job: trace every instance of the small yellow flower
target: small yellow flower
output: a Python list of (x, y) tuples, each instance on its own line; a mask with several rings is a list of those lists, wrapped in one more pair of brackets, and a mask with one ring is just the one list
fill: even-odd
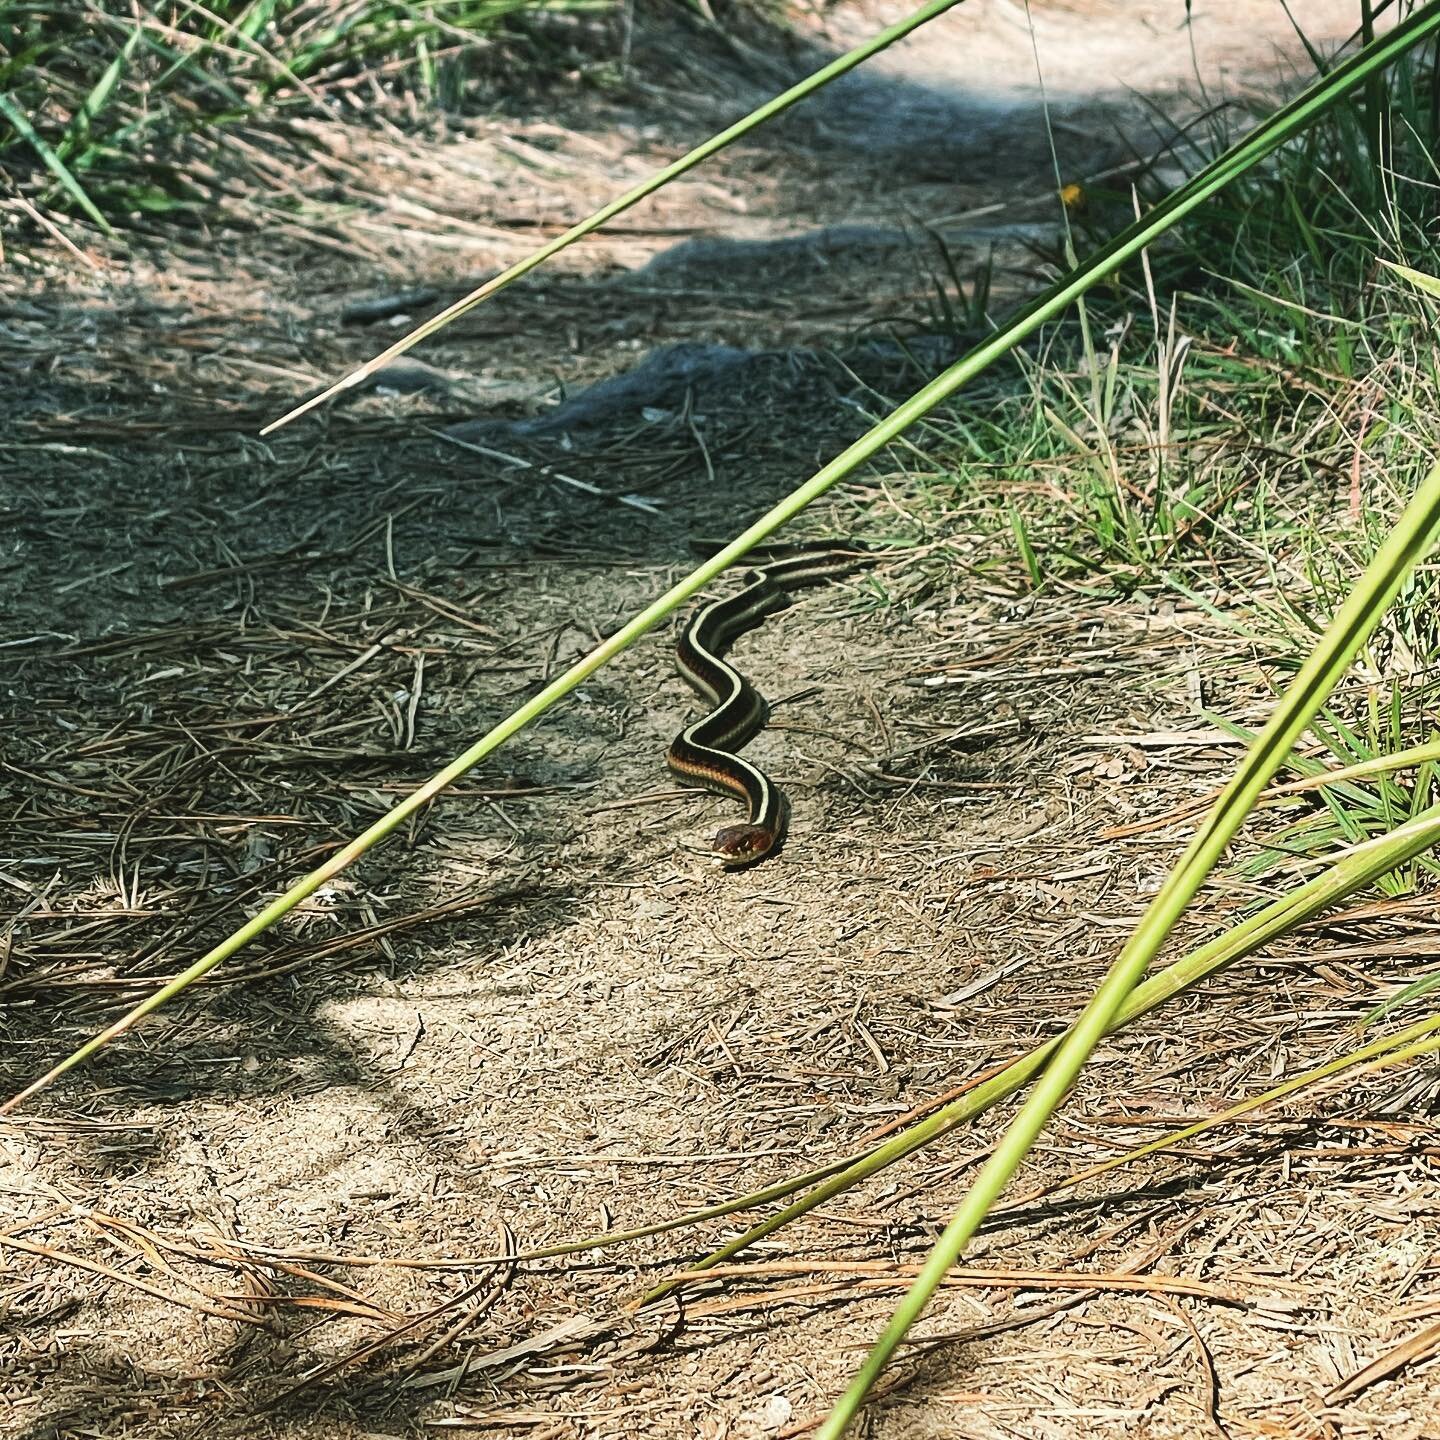
[(1060, 192), (1060, 197), (1065, 208), (1071, 211), (1077, 211), (1082, 209), (1086, 206), (1087, 197), (1083, 189), (1079, 184), (1072, 183), (1064, 186)]

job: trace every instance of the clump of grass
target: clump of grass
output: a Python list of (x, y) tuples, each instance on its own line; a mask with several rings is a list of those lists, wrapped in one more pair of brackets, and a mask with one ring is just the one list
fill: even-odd
[[(225, 148), (224, 138), (263, 122), (273, 138), (285, 120), (321, 116), (359, 119), (382, 113), (418, 119), (460, 110), (492, 71), (497, 42), (519, 43), (516, 22), (526, 17), (571, 17), (614, 9), (615, 0), (449, 0), (421, 6), (402, 0), (178, 0), (151, 8), (101, 0), (96, 3), (0, 3), (0, 169), (19, 193), (48, 209), (78, 211), (103, 228), (146, 213), (183, 214), (206, 204), (242, 147)], [(549, 65), (573, 62), (571, 51), (552, 39)], [(541, 41), (530, 52), (536, 65), (547, 63)]]
[[(1440, 272), (1432, 224), (1440, 175), (1435, 58), (1416, 52), (1225, 191), (1148, 253), (1146, 266), (1090, 293), (1084, 314), (1049, 330), (1037, 355), (1017, 355), (1024, 381), (980, 414), (961, 414), (932, 429), (930, 451), (940, 464), (918, 501), (935, 515), (989, 500), (991, 529), (1012, 531), (1021, 584), (1031, 588), (1065, 584), (1111, 591), (1237, 571), (1268, 579), (1283, 593), (1307, 592), (1320, 613), (1333, 598), (1334, 576), (1364, 563), (1404, 499), (1389, 488), (1388, 475), (1414, 473), (1437, 448), (1440, 387), (1432, 344), (1435, 301), (1396, 279), (1384, 259)], [(1140, 166), (1066, 210), (1082, 252), (1155, 202), (1175, 177)], [(1219, 110), (1165, 149), (1164, 166), (1198, 169), (1229, 142), (1236, 113)], [(1414, 599), (1389, 624), (1413, 625), (1424, 608), (1427, 581), (1422, 575)], [(1063, 268), (1059, 247), (1046, 261)]]
[[(1357, 567), (1367, 563), (1404, 501), (1390, 477), (1417, 474), (1440, 447), (1440, 378), (1432, 336), (1440, 298), (1396, 275), (1394, 262), (1432, 275), (1440, 271), (1433, 217), (1440, 188), (1440, 99), (1434, 55), (1416, 52), (1231, 186), (1148, 253), (1144, 266), (1087, 295), (1084, 322), (1071, 316), (1045, 333), (1038, 354), (1015, 353), (1023, 382), (985, 400), (984, 408), (931, 423), (926, 452), (935, 463), (915, 493), (917, 516), (933, 530), (959, 509), (985, 529), (1013, 534), (1014, 583), (1031, 590), (1060, 585), (1103, 592), (1177, 584), (1192, 594), (1237, 588), (1274, 597), (1262, 627), (1270, 634), (1314, 638)], [(1370, 652), (1386, 666), (1411, 663), (1440, 645), (1433, 574), (1419, 573)], [(1138, 167), (1119, 184), (1069, 211), (1079, 247), (1090, 248), (1173, 181)], [(1167, 149), (1166, 162), (1202, 166), (1228, 142), (1234, 114), (1219, 111)]]
[[(1434, 55), (1411, 53), (1384, 75), (1379, 116), (1375, 88), (1334, 110), (1152, 249), (1142, 270), (1086, 296), (1087, 315), (1052, 328), (1037, 355), (1015, 354), (1021, 379), (980, 407), (933, 423), (911, 496), (918, 527), (933, 535), (956, 523), (995, 536), (1010, 555), (1002, 577), (1018, 590), (1110, 594), (1172, 589), (1249, 632), (1277, 686), (1296, 669), (1406, 504), (1404, 479), (1423, 472), (1440, 450), (1440, 372), (1433, 345), (1440, 269), (1434, 226), (1440, 117)], [(1431, 564), (1413, 574), (1363, 653), (1356, 673), (1317, 715), (1287, 769), (1293, 778), (1372, 761), (1435, 741), (1433, 656), (1440, 654), (1440, 570)], [(1287, 797), (1281, 825), (1265, 821), (1237, 872), (1253, 882), (1396, 829), (1440, 799), (1435, 765), (1429, 762)], [(1129, 176), (1133, 191), (1095, 194), (1072, 218), (1087, 245), (1149, 201), (1157, 181), (1143, 172)], [(1387, 896), (1407, 895), (1432, 883), (1440, 864), (1422, 853), (1377, 883)], [(1229, 138), (1220, 115), (1170, 154), (1200, 166)], [(1213, 705), (1209, 719), (1250, 740), (1254, 735)]]

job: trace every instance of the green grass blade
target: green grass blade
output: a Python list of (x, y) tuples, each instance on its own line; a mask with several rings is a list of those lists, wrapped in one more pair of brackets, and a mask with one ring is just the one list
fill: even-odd
[(253, 41), (261, 34), (269, 23), (277, 7), (278, 0), (256, 0), (235, 24), (236, 32)]
[(89, 140), (93, 124), (109, 102), (128, 63), (143, 34), (138, 26), (131, 33), (117, 55), (105, 69), (76, 112), (63, 137), (56, 147), (56, 155), (62, 160), (75, 150), (85, 146)]
[[(215, 78), (203, 73), (201, 62), (219, 56), (227, 60), (231, 66), (252, 56), (259, 59), (271, 72), (274, 80), (292, 85), (301, 91), (322, 111), (325, 107), (324, 98), (281, 60), (264, 47), (244, 27), (231, 22), (214, 9), (201, 4), (196, 0), (180, 0), (188, 14), (198, 15), (211, 23), (214, 33), (209, 41), (177, 57), (156, 83), (156, 89), (171, 87), (182, 74), (193, 71), (198, 81), (210, 85), (221, 83)], [(240, 113), (247, 113), (251, 107), (240, 93), (227, 86), (223, 92)], [(238, 43), (233, 47), (222, 43), (221, 35)], [(268, 22), (268, 16), (260, 15), (258, 29)]]
[(997, 1145), (849, 1389), (817, 1433), (817, 1440), (839, 1440), (879, 1374), (1010, 1180), (1178, 921), (1260, 795), (1342, 676), (1440, 530), (1440, 465), (1435, 465), (1422, 482), (1395, 527), (1287, 689), (1271, 719), (1153, 901), (1132, 936)]
[(1440, 974), (1418, 978), (1367, 1013), (1360, 1021), (1361, 1027), (1367, 1027), (1373, 1024), (1401, 1005), (1430, 993), (1440, 986)]
[[(647, 1302), (733, 1255), (764, 1234), (966, 1122), (1020, 1089), (1060, 1044), (1057, 1038), (974, 1083), (969, 1093), (877, 1147), (739, 1197), (624, 1231), (611, 1230), (514, 1253), (473, 1259), (467, 1263), (512, 1263), (559, 1257), (677, 1230), (759, 1207), (845, 1172), (845, 1179), (742, 1238), (643, 1297)], [(1373, 840), (1335, 857), (1325, 872), (1220, 937), (1181, 958), (1136, 988), (1114, 1026), (1115, 1032), (1244, 957), (1265, 947), (1277, 936), (1324, 911), (1440, 842), (1440, 805), (1421, 814), (1401, 830)], [(1401, 1043), (1408, 1031), (1376, 1044)]]
[[(1130, 995), (1110, 1029), (1118, 1030), (1215, 974), (1440, 843), (1440, 808), (1438, 804), (1388, 835), (1377, 837), (1342, 854), (1315, 877), (1144, 981)], [(686, 1275), (712, 1268), (856, 1184), (978, 1116), (1023, 1088), (1054, 1056), (1065, 1037), (1061, 1036), (1035, 1049), (978, 1083), (968, 1092), (870, 1150), (836, 1167), (808, 1194), (704, 1258)], [(648, 1302), (669, 1292), (677, 1280), (660, 1284), (643, 1298)]]
[(1113, 1170), (1190, 1141), (1196, 1137), (1355, 1067), (1363, 1067), (1367, 1074), (1440, 1050), (1440, 1017), (1431, 1016), (1391, 1035), (1382, 1037), (1208, 1117), (1110, 1159), (1082, 1169), (1053, 1184), (1025, 1195), (1026, 1204), (1085, 1183)]
[[(1373, 776), (1385, 775), (1397, 770), (1424, 766), (1440, 760), (1440, 741), (1431, 741), (1334, 769), (1322, 769), (1304, 779), (1271, 787), (1270, 794), (1289, 794), (1348, 782)], [(1368, 798), (1361, 792), (1361, 799)]]
[(1440, 279), (1409, 267), (1382, 258), (1380, 262), (1389, 269), (1404, 278), (1417, 288), (1435, 298), (1440, 298)]
[(36, 132), (26, 116), (7, 94), (0, 93), (0, 112), (20, 136), (30, 144), (46, 167), (75, 202), (107, 235), (114, 235), (111, 226), (55, 150)]

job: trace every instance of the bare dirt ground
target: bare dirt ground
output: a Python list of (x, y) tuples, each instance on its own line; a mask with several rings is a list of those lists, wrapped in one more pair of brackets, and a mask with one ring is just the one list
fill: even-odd
[[(703, 846), (727, 805), (671, 786), (660, 757), (693, 704), (656, 635), (511, 744), (406, 832), (1, 1130), (0, 1430), (12, 1436), (231, 1435), (802, 1436), (843, 1386), (963, 1188), (999, 1121), (960, 1131), (740, 1257), (745, 1266), (647, 1311), (628, 1308), (644, 1287), (733, 1232), (733, 1220), (566, 1260), (493, 1268), (481, 1256), (659, 1220), (822, 1164), (1058, 1030), (1080, 1005), (1186, 836), (1183, 822), (1135, 828), (1209, 791), (1234, 754), (1196, 714), (1203, 698), (1245, 723), (1263, 713), (1264, 678), (1231, 635), (1173, 603), (1020, 598), (963, 517), (866, 579), (808, 596), (741, 647), (777, 718), (752, 749), (795, 797), (787, 851), (748, 875), (717, 874)], [(316, 126), (305, 211), (261, 230), (54, 263), (8, 283), (4, 307), (3, 892), (4, 1091), (10, 1094), (331, 852), (659, 590), (686, 560), (691, 535), (731, 534), (918, 378), (928, 352), (857, 349), (869, 326), (926, 313), (940, 232), (963, 274), (994, 250), (1001, 288), (1034, 285), (1053, 192), (1022, 7), (976, 0), (817, 107), (693, 176), (553, 272), (477, 312), (421, 352), (420, 394), (373, 393), (262, 443), (255, 432), (302, 394), (383, 346), (402, 319), (344, 323), (346, 307), (420, 286), (447, 300), (881, 18), (835, 11), (793, 55), (637, 32), (626, 79), (434, 140)], [(1430, 1325), (1437, 1305), (1434, 1140), (1423, 1076), (1259, 1120), (1052, 1203), (1019, 1204), (997, 1218), (930, 1314), (867, 1421), (876, 1436), (1440, 1435), (1434, 1366), (1363, 1370)], [(1023, 1192), (1330, 1055), (1423, 930), (1425, 906), (1365, 904), (1110, 1043), (1025, 1174)], [(1065, 179), (1120, 165), (1149, 122), (1130, 85), (1163, 99), (1192, 82), (1179, 4), (1036, 3)], [(1196, 63), (1212, 95), (1274, 78), (1294, 51), (1276, 6), (1253, 1), (1198, 9)], [(566, 398), (678, 342), (767, 352), (727, 377), (706, 367), (577, 419)], [(904, 451), (813, 520), (815, 533), (883, 532), (920, 460)], [(1352, 6), (1309, 6), (1316, 34), (1342, 35)], [(1216, 890), (1197, 929), (1246, 895)]]

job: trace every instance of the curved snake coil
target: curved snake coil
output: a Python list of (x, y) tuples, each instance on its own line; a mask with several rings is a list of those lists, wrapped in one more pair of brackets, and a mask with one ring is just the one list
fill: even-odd
[(776, 852), (784, 840), (789, 818), (789, 799), (764, 772), (735, 753), (763, 729), (769, 714), (765, 699), (723, 657), (734, 640), (790, 604), (790, 592), (836, 578), (872, 558), (867, 553), (826, 546), (770, 563), (747, 574), (747, 586), (735, 595), (706, 603), (692, 617), (677, 642), (676, 659), (680, 674), (713, 708), (680, 732), (669, 748), (666, 761), (675, 774), (718, 793), (736, 796), (748, 804), (747, 820), (719, 829), (711, 844), (729, 870), (744, 868)]

